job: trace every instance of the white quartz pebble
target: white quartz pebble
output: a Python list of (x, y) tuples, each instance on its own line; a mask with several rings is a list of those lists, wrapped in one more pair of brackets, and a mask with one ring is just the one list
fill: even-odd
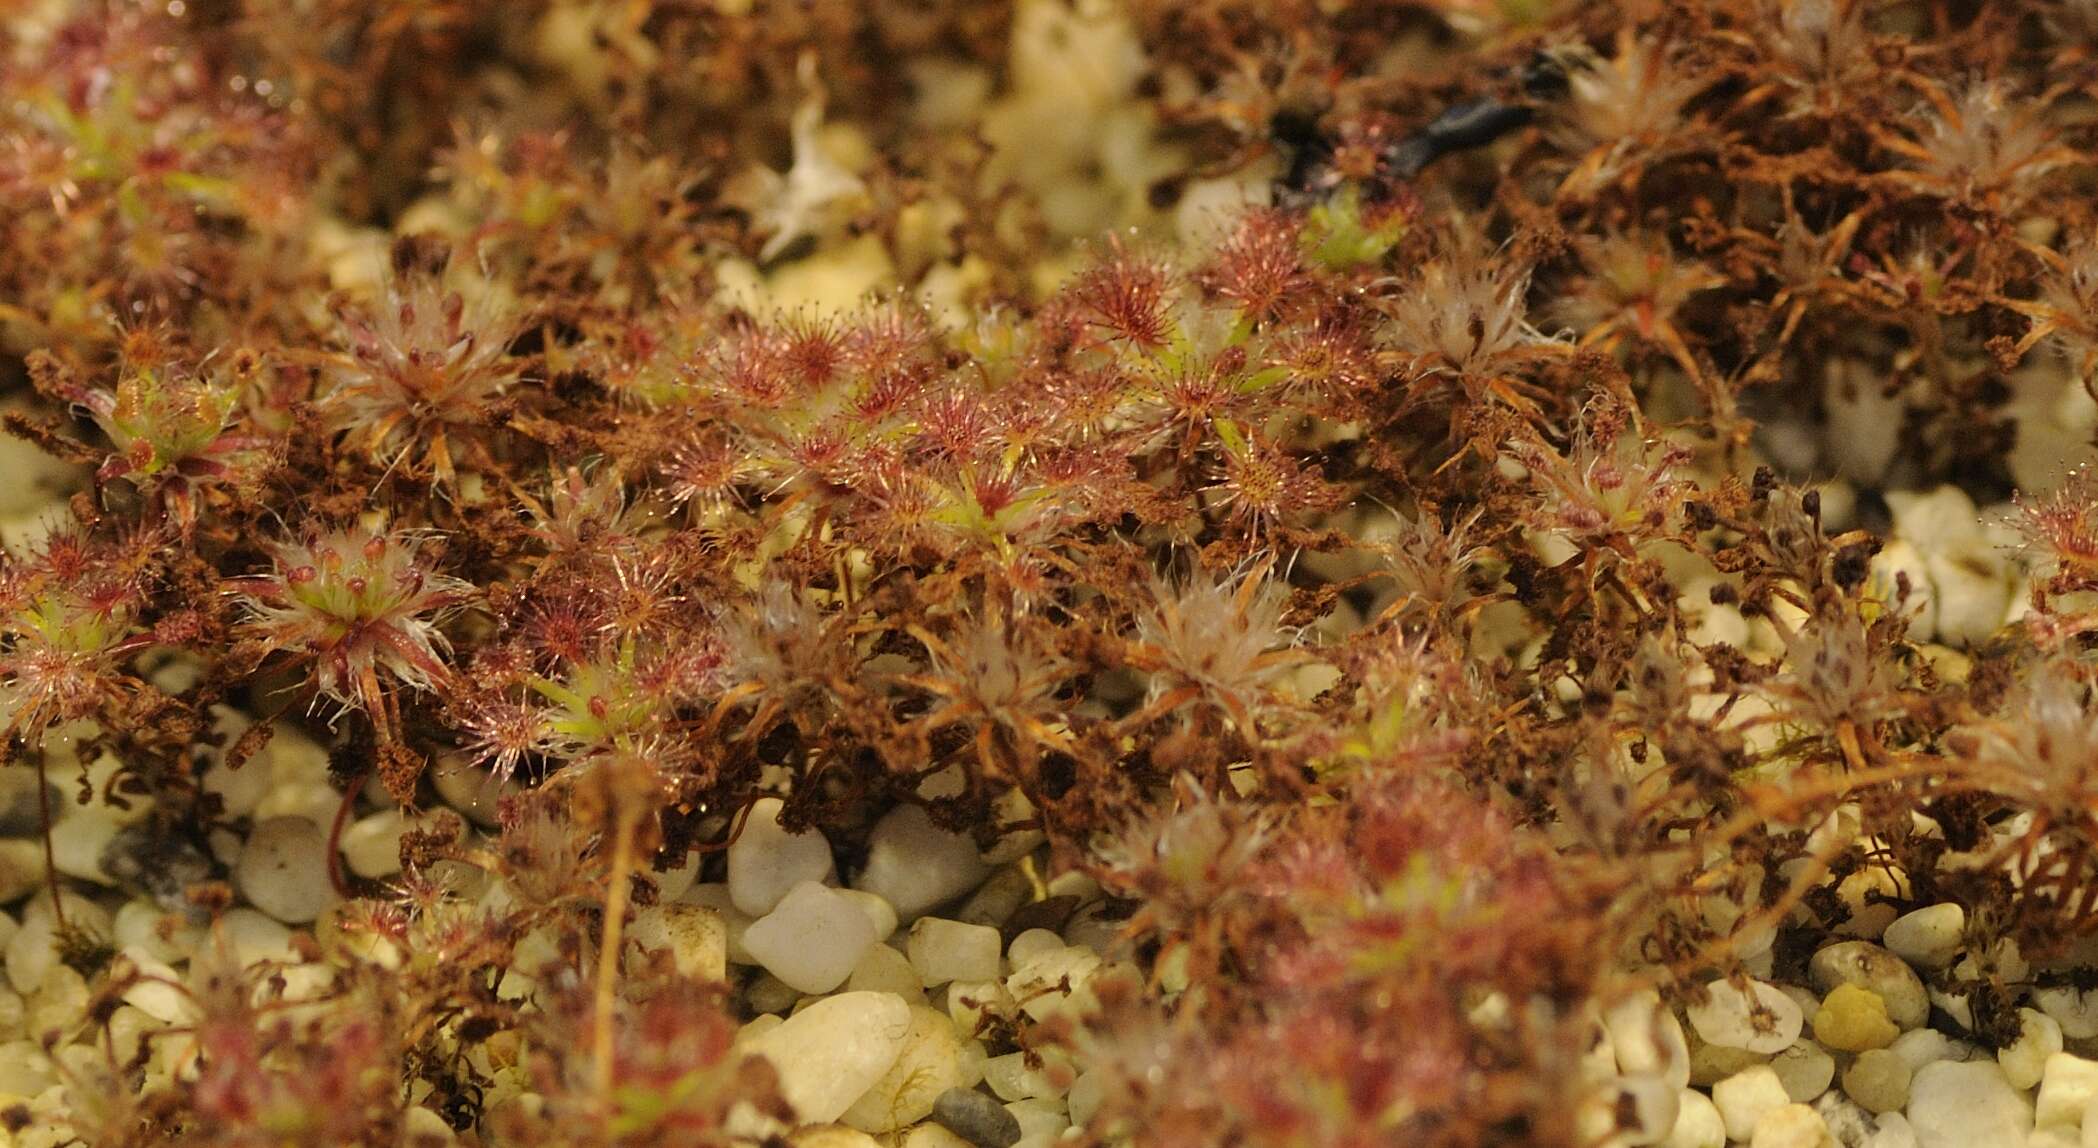
[(1898, 1112), (1882, 1114), (1878, 1117), (1874, 1131), (1866, 1139), (1859, 1148), (1919, 1148), (1918, 1140), (1906, 1117)]
[(124, 993), (123, 1001), (163, 1024), (191, 1024), (197, 1019), (196, 1007), (191, 997), (182, 989), (184, 978), (169, 966), (155, 959), (142, 950), (132, 949), (123, 953), (137, 970), (139, 977)]
[(1902, 1034), (1888, 1047), (1909, 1065), (1912, 1072), (1933, 1061), (1971, 1059), (1966, 1046), (1932, 1029), (1918, 1029)]
[(906, 951), (924, 986), (936, 986), (953, 981), (980, 981), (994, 979), (999, 974), (1001, 938), (996, 928), (925, 916), (913, 924), (908, 937)]
[(888, 992), (899, 996), (914, 1004), (926, 1002), (925, 988), (916, 970), (904, 953), (886, 944), (876, 944), (869, 947), (846, 981), (847, 989)]
[(777, 798), (762, 798), (753, 804), (735, 841), (728, 849), (728, 884), (732, 903), (741, 911), (756, 918), (770, 912), (792, 889), (805, 882), (819, 882), (832, 872), (833, 858), (828, 840), (817, 830), (794, 834), (779, 825), (778, 817), (785, 804)]
[(1665, 1148), (1724, 1148), (1727, 1136), (1724, 1120), (1712, 1099), (1703, 1092), (1683, 1087), (1678, 1094), (1679, 1106), (1677, 1119), (1664, 1143)]
[(1065, 1012), (1073, 996), (1100, 967), (1101, 958), (1089, 949), (1074, 946), (1039, 954), (1017, 968), (1006, 978), (1005, 986), (1022, 1011), (1035, 1020), (1042, 1021)]
[(947, 1001), (949, 1014), (960, 1032), (966, 1035), (973, 1034), (986, 1016), (1009, 1017), (1017, 1007), (1014, 998), (1003, 981), (954, 982), (947, 986)]
[(686, 854), (679, 864), (668, 870), (652, 870), (649, 875), (656, 883), (658, 900), (662, 902), (676, 901), (685, 895), (697, 880), (704, 858), (700, 852), (693, 851)]
[(692, 885), (680, 899), (682, 903), (713, 909), (725, 924), (727, 943), (727, 960), (734, 965), (749, 966), (757, 963), (743, 946), (743, 937), (753, 918), (736, 908), (725, 883), (705, 883)]
[(1075, 1125), (1084, 1126), (1090, 1122), (1106, 1098), (1108, 1083), (1108, 1076), (1099, 1070), (1078, 1074), (1066, 1094), (1067, 1113)]
[(1007, 951), (1007, 959), (1013, 968), (1018, 968), (1039, 954), (1065, 948), (1064, 940), (1055, 932), (1047, 929), (1035, 928), (1023, 931), (1010, 942)]
[(2040, 1126), (2062, 1123), (2080, 1123), (2093, 1099), (2098, 1099), (2098, 1063), (2066, 1052), (2056, 1052), (2047, 1058), (2036, 1100), (2035, 1121)]
[(2063, 1035), (2059, 1025), (2050, 1017), (2034, 1009), (2024, 1008), (2019, 1010), (2020, 1034), (2013, 1042), (1998, 1051), (1997, 1059), (2011, 1085), (2021, 1090), (2033, 1088), (2041, 1082), (2047, 1059), (2063, 1050)]
[(234, 870), (234, 882), (241, 895), (254, 907), (285, 924), (302, 924), (315, 920), (336, 898), (328, 873), (326, 833), (317, 825), (303, 818), (274, 818), (254, 826)]
[(1823, 1118), (1809, 1104), (1791, 1103), (1769, 1112), (1758, 1120), (1750, 1136), (1750, 1148), (1834, 1148), (1835, 1143)]
[(40, 841), (27, 839), (0, 839), (0, 904), (11, 904), (43, 887), (47, 875), (46, 860)]
[(1947, 902), (1918, 909), (1899, 917), (1887, 927), (1882, 937), (1884, 946), (1913, 965), (1934, 970), (1949, 966), (1960, 951), (1966, 916), (1964, 908), (1959, 904)]
[(912, 1007), (909, 1014), (909, 1030), (894, 1063), (840, 1118), (845, 1125), (869, 1133), (893, 1132), (926, 1118), (932, 1111), (936, 1098), (950, 1088), (965, 1087), (967, 1072), (963, 1063), (962, 1042), (948, 1016), (927, 1007)]
[[(201, 788), (207, 793), (217, 795), (222, 804), (221, 811), (227, 818), (247, 817), (269, 792), (273, 781), (268, 763), (261, 760), (249, 760), (236, 769), (225, 766), (223, 752), (214, 750), (202, 775)], [(226, 745), (231, 746), (250, 724), (245, 716), (225, 706), (213, 706), (213, 730), (226, 736)]]
[(1746, 979), (1746, 992), (1731, 980), (1721, 979), (1709, 983), (1705, 1000), (1691, 1003), (1685, 1011), (1692, 1025), (1708, 1044), (1744, 1049), (1761, 1054), (1775, 1054), (1790, 1046), (1799, 1037), (1805, 1019), (1801, 1005), (1777, 987), (1755, 979)]
[(868, 992), (847, 992), (823, 999), (741, 1045), (748, 1054), (765, 1057), (777, 1071), (781, 1093), (803, 1124), (835, 1121), (888, 1072), (902, 1051), (913, 1025), (910, 1007), (893, 995)]
[(92, 810), (79, 810), (65, 817), (52, 830), (52, 858), (59, 873), (101, 885), (112, 885), (114, 881), (103, 865), (103, 854), (122, 827), (115, 818)]
[(1723, 1121), (1729, 1140), (1749, 1140), (1757, 1123), (1767, 1114), (1792, 1103), (1778, 1075), (1766, 1065), (1755, 1065), (1716, 1083), (1712, 1089), (1712, 1099)]
[(55, 1083), (55, 1076), (50, 1060), (36, 1044), (25, 1040), (0, 1045), (0, 1095), (33, 1096)]
[(669, 950), (679, 974), (686, 977), (719, 983), (727, 978), (727, 926), (717, 911), (698, 905), (672, 903), (647, 906), (636, 913), (631, 929), (632, 938), (645, 948)]
[(220, 917), (217, 926), (243, 967), (263, 961), (288, 961), (296, 958), (291, 943), (292, 932), (286, 925), (252, 908), (240, 907), (228, 911)]
[(517, 792), (517, 779), (500, 779), (461, 755), (447, 754), (439, 757), (429, 771), (434, 790), (445, 803), (479, 828), (491, 830), (500, 828), (500, 809), (503, 798)]
[(139, 898), (127, 902), (116, 911), (113, 922), (114, 938), (120, 947), (137, 949), (162, 962), (172, 963), (183, 960), (201, 943), (202, 930), (149, 899)]
[(761, 966), (791, 987), (805, 993), (824, 993), (836, 988), (848, 977), (869, 947), (877, 943), (873, 926), (858, 904), (816, 881), (803, 881), (783, 897), (772, 911), (750, 924), (743, 934), (743, 946)]
[[(60, 956), (51, 895), (48, 889), (34, 896), (22, 910), (20, 925), (8, 939), (4, 954), (6, 970), (14, 988), (26, 996), (38, 988)], [(61, 893), (67, 925), (83, 934), (107, 937), (113, 933), (114, 923), (110, 913), (94, 902), (70, 891)]]
[(1030, 1145), (1046, 1145), (1054, 1142), (1069, 1125), (1068, 1117), (1063, 1105), (1057, 1101), (1038, 1099), (1024, 1099), (1008, 1103), (1005, 1107), (1018, 1121), (1022, 1130), (1022, 1138), (1013, 1148), (1026, 1148)]
[(1068, 1089), (1072, 1074), (1058, 1063), (1042, 1059), (1042, 1053), (1031, 1054), (1036, 1062), (1030, 1065), (1030, 1053), (1021, 1051), (988, 1058), (983, 1065), (984, 1081), (1001, 1100), (1011, 1101), (1029, 1098), (1054, 1098), (1063, 1096)]
[(2080, 1040), (2098, 1036), (2098, 989), (2080, 991), (2071, 987), (2061, 986), (2036, 989), (2032, 995), (2034, 1005), (2051, 1017), (2060, 1025), (2065, 1038)]
[(1679, 1021), (1654, 990), (1647, 990), (1627, 998), (1604, 1012), (1603, 1021), (1608, 1032), (1618, 1070), (1626, 1074), (1647, 1073), (1660, 1075), (1678, 1089), (1687, 1085), (1689, 1078), (1689, 1052), (1685, 1034)]
[(895, 933), (898, 926), (898, 917), (892, 906), (881, 896), (861, 890), (840, 887), (837, 892), (855, 903), (869, 919), (877, 939), (885, 941)]
[(1906, 1116), (1921, 1148), (1979, 1148), (1996, 1145), (2016, 1146), (2024, 1143), (2033, 1126), (2032, 1104), (2015, 1089), (1995, 1061), (1981, 1060), (1969, 1062), (1937, 1061), (1924, 1066), (1914, 1074)]
[(1680, 1105), (1679, 1089), (1657, 1074), (1639, 1073), (1619, 1077), (1605, 1086), (1602, 1095), (1612, 1119), (1615, 1141), (1631, 1148), (1641, 1148), (1662, 1143), (1679, 1119)]
[(927, 1121), (914, 1126), (905, 1133), (899, 1148), (976, 1148), (970, 1142), (935, 1122)]
[(854, 887), (881, 895), (893, 907), (901, 920), (909, 921), (980, 886), (990, 873), (970, 837), (938, 828), (921, 805), (900, 805), (883, 816), (870, 835), (866, 864), (852, 883)]
[(400, 870), (400, 843), (411, 823), (399, 810), (386, 809), (355, 820), (342, 832), (341, 847), (345, 862), (351, 871), (363, 878), (375, 880), (390, 876)]

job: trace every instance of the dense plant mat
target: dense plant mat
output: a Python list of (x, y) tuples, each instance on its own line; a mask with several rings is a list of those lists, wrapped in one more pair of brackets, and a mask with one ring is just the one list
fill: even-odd
[(1575, 4), (1417, 0), (286, 0), (14, 0), (0, 12), (0, 706), (0, 1143), (35, 1145), (1549, 1146), (2055, 1145), (2098, 1134), (2098, 702), (2098, 247), (2093, 240), (2098, 4), (1804, 0)]

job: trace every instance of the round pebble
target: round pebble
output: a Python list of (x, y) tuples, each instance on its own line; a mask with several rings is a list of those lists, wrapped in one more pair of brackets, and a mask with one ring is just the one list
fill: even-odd
[(916, 1125), (906, 1132), (899, 1148), (970, 1148), (970, 1142), (937, 1122), (928, 1121)]
[(953, 1088), (937, 1096), (932, 1111), (933, 1120), (978, 1148), (1010, 1148), (1020, 1140), (1022, 1133), (1021, 1123), (1008, 1109), (989, 1096), (972, 1089)]
[(275, 818), (258, 824), (251, 833), (234, 870), (234, 882), (241, 895), (256, 908), (285, 924), (303, 924), (315, 920), (336, 898), (328, 873), (326, 835), (316, 824), (303, 818)]
[(1708, 1087), (1747, 1068), (1764, 1063), (1767, 1058), (1763, 1055), (1743, 1049), (1707, 1044), (1700, 1039), (1692, 1045), (1690, 1056), (1690, 1084)]
[(1001, 937), (995, 928), (932, 917), (922, 917), (911, 927), (905, 951), (925, 986), (936, 986), (957, 980), (980, 981), (995, 978), (1000, 970)]
[(2066, 1052), (2057, 1052), (2047, 1058), (2036, 1099), (2036, 1123), (2042, 1126), (2061, 1123), (2082, 1123), (2085, 1112), (2098, 1097), (2098, 1063)]
[(50, 1060), (37, 1045), (29, 1041), (15, 1041), (0, 1046), (0, 1093), (18, 1096), (35, 1096), (56, 1081)]
[(41, 886), (47, 874), (45, 856), (40, 842), (24, 839), (0, 840), (0, 904), (10, 904), (20, 900)]
[(931, 1115), (938, 1097), (951, 1089), (964, 1086), (967, 1074), (962, 1055), (962, 1043), (950, 1019), (942, 1013), (919, 1005), (910, 1009), (909, 1028), (900, 1051), (891, 1067), (839, 1118), (844, 1124), (867, 1133), (888, 1133), (907, 1127)]
[(1777, 1073), (1788, 1096), (1796, 1102), (1806, 1103), (1819, 1096), (1828, 1089), (1835, 1075), (1835, 1060), (1828, 1052), (1812, 1041), (1802, 1039), (1773, 1057), (1769, 1063), (1772, 1070)]
[(875, 944), (868, 949), (847, 979), (846, 987), (851, 990), (879, 991), (894, 994), (915, 1004), (926, 1001), (924, 987), (910, 961), (903, 953), (886, 944)]
[(971, 982), (956, 981), (948, 985), (946, 995), (948, 1010), (958, 1029), (965, 1034), (975, 1033), (986, 1016), (1009, 1017), (1016, 1007), (1015, 999), (1003, 981)]
[(375, 881), (400, 871), (400, 843), (410, 823), (398, 810), (384, 810), (353, 821), (343, 832), (341, 846), (345, 861), (353, 873)]
[(1727, 1139), (1725, 1123), (1719, 1111), (1709, 1096), (1697, 1090), (1685, 1088), (1678, 1093), (1679, 1104), (1677, 1119), (1663, 1145), (1667, 1148), (1724, 1148)]
[(1919, 1148), (1919, 1141), (1904, 1115), (1898, 1111), (1883, 1114), (1875, 1121), (1875, 1130), (1859, 1148)]
[(66, 800), (55, 785), (40, 783), (35, 769), (19, 764), (0, 768), (0, 837), (31, 837), (40, 834), (44, 807), (56, 812), (65, 808)]
[(1099, 1071), (1080, 1073), (1073, 1082), (1065, 1097), (1068, 1114), (1075, 1125), (1082, 1126), (1088, 1125), (1106, 1097), (1107, 1081), (1105, 1074)]
[(873, 927), (876, 938), (885, 941), (895, 933), (898, 925), (898, 916), (886, 900), (878, 895), (861, 890), (846, 888), (838, 888), (837, 893), (855, 903), (868, 918)]
[(635, 915), (632, 931), (635, 941), (647, 948), (670, 950), (679, 975), (718, 984), (727, 978), (727, 928), (718, 912), (702, 906), (686, 904), (659, 904), (646, 907)]
[(502, 779), (456, 755), (440, 756), (429, 771), (433, 787), (443, 801), (479, 828), (491, 830), (500, 828), (500, 810), (502, 799), (518, 791), (515, 779)]
[(1833, 1148), (1834, 1143), (1826, 1123), (1819, 1113), (1805, 1103), (1792, 1103), (1771, 1111), (1758, 1120), (1749, 1139), (1751, 1148)]
[(1845, 1145), (1861, 1143), (1875, 1128), (1876, 1118), (1837, 1089), (1830, 1089), (1811, 1102), (1811, 1106), (1820, 1114), (1827, 1125), (1830, 1134), (1838, 1142)]
[[(984, 1065), (984, 1081), (1001, 1100), (1010, 1101), (1032, 1098), (1054, 1098), (1064, 1094), (1070, 1077), (1068, 1071), (1041, 1059), (1046, 1053), (1016, 1052), (989, 1058)], [(1031, 1054), (1036, 1062), (1030, 1066)]]
[(852, 883), (855, 888), (879, 894), (892, 906), (901, 920), (909, 921), (982, 885), (991, 868), (982, 861), (972, 838), (936, 827), (923, 806), (901, 805), (883, 816), (870, 834), (866, 864)]
[(2079, 1040), (2098, 1036), (2098, 989), (2080, 991), (2072, 987), (2062, 986), (2037, 989), (2032, 994), (2033, 1004), (2055, 1020), (2061, 1027), (2065, 1038)]
[(217, 927), (244, 967), (263, 961), (288, 961), (296, 958), (291, 943), (292, 932), (284, 924), (252, 908), (241, 907), (228, 911), (220, 917)]
[(797, 1129), (790, 1137), (787, 1143), (793, 1148), (881, 1148), (880, 1142), (862, 1131), (853, 1128), (833, 1125)]
[(1651, 1145), (1661, 1143), (1679, 1119), (1680, 1090), (1659, 1076), (1642, 1074), (1617, 1078), (1604, 1092), (1614, 1124), (1617, 1140), (1627, 1145)]
[(1690, 1056), (1685, 1034), (1674, 1013), (1661, 1002), (1659, 994), (1649, 990), (1621, 1001), (1603, 1014), (1603, 1020), (1609, 1035), (1618, 1070), (1627, 1074), (1646, 1073), (1660, 1075), (1679, 1090), (1689, 1082)]
[(1005, 982), (1006, 988), (1023, 1012), (1036, 1021), (1045, 1021), (1068, 1010), (1074, 997), (1103, 963), (1098, 954), (1089, 949), (1074, 946), (1039, 954), (1015, 969)]
[(1845, 983), (1872, 990), (1883, 1001), (1887, 1017), (1903, 1031), (1922, 1026), (1927, 1018), (1929, 1005), (1927, 991), (1914, 970), (1893, 952), (1867, 941), (1846, 941), (1824, 947), (1810, 959), (1809, 972), (1814, 987), (1825, 994)]
[(781, 1093), (802, 1123), (825, 1123), (834, 1121), (886, 1074), (902, 1051), (911, 1027), (911, 1010), (901, 999), (881, 993), (849, 992), (825, 998), (742, 1044), (750, 1054), (764, 1056), (777, 1071)]
[[(57, 964), (60, 955), (50, 892), (40, 892), (22, 909), (20, 925), (8, 939), (4, 954), (5, 967), (10, 981), (17, 991), (27, 995), (43, 983), (50, 969)], [(70, 891), (61, 891), (65, 919), (70, 926), (85, 934), (108, 936), (115, 930), (111, 914), (98, 904)]]
[(1717, 1083), (1712, 1090), (1712, 1099), (1723, 1120), (1728, 1140), (1749, 1140), (1758, 1122), (1766, 1115), (1791, 1103), (1778, 1074), (1766, 1065), (1757, 1065), (1746, 1069)]
[(1692, 1025), (1708, 1044), (1739, 1048), (1761, 1054), (1774, 1054), (1790, 1046), (1800, 1036), (1805, 1016), (1799, 1003), (1775, 986), (1759, 980), (1746, 979), (1746, 991), (1731, 980), (1720, 979), (1707, 984), (1705, 998), (1690, 1005), (1685, 1011)]
[(1884, 946), (1910, 964), (1933, 970), (1949, 966), (1960, 951), (1966, 916), (1965, 908), (1958, 904), (1947, 902), (1918, 909), (1899, 917), (1889, 925), (1882, 936)]
[(55, 825), (52, 834), (52, 858), (60, 874), (101, 885), (110, 885), (115, 882), (102, 863), (104, 852), (122, 828), (117, 819), (85, 811), (76, 811)]
[(1038, 955), (1065, 947), (1064, 940), (1055, 932), (1048, 929), (1035, 928), (1025, 930), (1014, 937), (1007, 947), (1007, 958), (1012, 967), (1018, 968)]
[(2023, 1144), (2033, 1125), (2032, 1104), (2014, 1088), (1997, 1063), (1983, 1060), (1970, 1062), (1937, 1061), (1924, 1066), (1914, 1074), (1905, 1114), (1921, 1148), (1980, 1148), (1986, 1146)]
[(830, 844), (820, 832), (791, 833), (778, 823), (784, 804), (779, 798), (763, 798), (754, 803), (746, 816), (740, 834), (727, 851), (729, 896), (737, 909), (756, 918), (768, 913), (793, 889), (806, 882), (820, 882), (832, 872), (833, 860)]
[(1872, 1049), (1859, 1054), (1842, 1075), (1843, 1091), (1858, 1105), (1875, 1114), (1897, 1111), (1907, 1105), (1912, 1074), (1909, 1064), (1897, 1053), (1889, 1049)]
[(1058, 1138), (1069, 1125), (1068, 1118), (1060, 1102), (1034, 1099), (1009, 1102), (1005, 1107), (1020, 1123), (1023, 1144), (1047, 1144)]
[(2033, 1088), (2040, 1083), (2049, 1057), (2063, 1050), (2064, 1041), (2061, 1028), (2052, 1018), (2034, 1009), (2024, 1008), (2018, 1012), (2021, 1024), (2019, 1037), (1998, 1052), (1997, 1059), (2006, 1077), (2014, 1088), (2022, 1090)]
[(1964, 1046), (1943, 1034), (1931, 1029), (1921, 1029), (1902, 1034), (1888, 1049), (1901, 1057), (1913, 1071), (1928, 1063), (1940, 1060), (1963, 1060), (1970, 1059)]
[(743, 947), (769, 972), (794, 989), (807, 993), (826, 993), (842, 984), (870, 947), (877, 943), (873, 926), (856, 903), (813, 881), (804, 881), (781, 899), (773, 910), (750, 924), (743, 934)]

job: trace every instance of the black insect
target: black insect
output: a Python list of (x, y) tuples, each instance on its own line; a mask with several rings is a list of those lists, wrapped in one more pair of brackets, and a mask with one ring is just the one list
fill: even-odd
[(1520, 76), (1521, 99), (1509, 100), (1491, 96), (1462, 102), (1446, 109), (1425, 127), (1401, 140), (1384, 156), (1383, 167), (1390, 175), (1411, 179), (1433, 161), (1445, 155), (1486, 146), (1510, 132), (1532, 123), (1542, 103), (1564, 96), (1569, 86), (1566, 62), (1558, 54), (1539, 52), (1525, 65)]
[[(1578, 50), (1540, 50), (1527, 61), (1517, 77), (1518, 96), (1484, 96), (1450, 106), (1423, 127), (1394, 143), (1380, 156), (1379, 176), (1387, 180), (1410, 180), (1436, 160), (1450, 154), (1483, 147), (1517, 129), (1532, 123), (1543, 106), (1567, 94), (1570, 68), (1583, 66)], [(1276, 140), (1292, 149), (1293, 161), (1282, 182), (1285, 191), (1299, 198), (1323, 186), (1334, 148), (1332, 140), (1322, 134), (1316, 121), (1301, 114), (1278, 116), (1269, 129)]]

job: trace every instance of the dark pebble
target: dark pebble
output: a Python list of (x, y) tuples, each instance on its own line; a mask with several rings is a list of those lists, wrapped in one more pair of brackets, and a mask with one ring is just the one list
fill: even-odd
[(125, 888), (147, 893), (169, 908), (182, 904), (185, 889), (212, 877), (212, 864), (201, 848), (175, 831), (149, 820), (122, 828), (107, 842), (97, 860), (102, 871)]
[[(38, 802), (38, 780), (24, 771), (10, 776), (7, 783), (0, 785), (0, 838), (40, 836), (43, 817)], [(44, 785), (53, 819), (64, 813), (67, 800), (54, 785)]]
[(1019, 1122), (1005, 1107), (992, 1097), (972, 1089), (950, 1088), (935, 1100), (932, 1118), (950, 1131), (980, 1148), (1009, 1148), (1021, 1138), (1022, 1131)]

